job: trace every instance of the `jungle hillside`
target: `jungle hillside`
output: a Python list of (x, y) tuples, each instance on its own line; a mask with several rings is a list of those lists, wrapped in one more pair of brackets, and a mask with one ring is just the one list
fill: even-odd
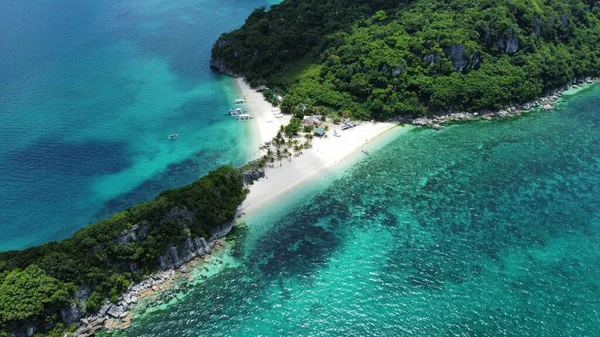
[(403, 1), (377, 0), (285, 0), (281, 4), (255, 10), (240, 29), (222, 35), (213, 47), (211, 66), (221, 72), (236, 76), (245, 76), (252, 86), (267, 85), (274, 93), (283, 94), (282, 110), (299, 116), (315, 113), (335, 114), (350, 111), (354, 118), (386, 120), (398, 116), (419, 116), (450, 112), (497, 110), (509, 105), (531, 101), (549, 91), (587, 76), (598, 76), (600, 72), (600, 9), (597, 0), (425, 0)]

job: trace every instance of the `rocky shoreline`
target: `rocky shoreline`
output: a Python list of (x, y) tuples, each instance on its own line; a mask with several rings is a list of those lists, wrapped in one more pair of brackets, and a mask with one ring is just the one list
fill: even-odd
[(544, 111), (550, 111), (556, 108), (556, 105), (564, 92), (570, 89), (576, 89), (598, 83), (600, 83), (600, 78), (587, 78), (580, 80), (574, 79), (571, 84), (559, 89), (552, 91), (545, 96), (529, 103), (514, 105), (496, 112), (481, 112), (477, 113), (462, 112), (446, 114), (430, 118), (426, 117), (422, 117), (414, 119), (402, 119), (418, 127), (427, 127), (437, 130), (441, 130), (445, 128), (442, 124), (447, 124), (467, 121), (482, 120), (489, 120), (501, 118), (507, 118), (521, 116), (522, 114), (535, 109), (541, 109)]
[[(76, 337), (89, 337), (103, 329), (107, 331), (122, 330), (128, 329), (134, 316), (133, 309), (137, 307), (142, 299), (146, 299), (173, 289), (177, 280), (187, 278), (188, 269), (200, 262), (208, 262), (212, 252), (218, 250), (224, 246), (224, 242), (220, 240), (230, 232), (234, 225), (233, 221), (215, 231), (207, 241), (203, 238), (188, 239), (178, 247), (170, 247), (160, 262), (161, 271), (151, 275), (142, 281), (131, 285), (115, 304), (106, 301), (97, 314), (80, 319), (78, 324), (79, 328), (72, 335)], [(574, 80), (572, 84), (553, 91), (544, 97), (528, 103), (515, 105), (496, 112), (481, 112), (477, 113), (461, 112), (450, 113), (428, 118), (424, 117), (413, 119), (404, 118), (400, 120), (419, 127), (426, 127), (441, 130), (447, 124), (478, 120), (488, 120), (521, 116), (522, 114), (535, 109), (541, 109), (547, 112), (553, 110), (563, 93), (569, 89), (575, 89), (600, 82), (600, 78), (586, 78), (582, 80)], [(243, 171), (245, 183), (249, 185), (264, 176), (264, 171), (258, 170), (252, 165)]]
[[(116, 330), (125, 330), (129, 328), (134, 315), (134, 309), (145, 299), (149, 299), (173, 289), (178, 280), (188, 279), (188, 271), (199, 263), (204, 262), (209, 262), (212, 253), (219, 250), (225, 246), (224, 242), (219, 239), (228, 233), (225, 233), (220, 236), (208, 242), (210, 249), (207, 253), (200, 256), (196, 256), (177, 267), (158, 272), (149, 276), (143, 281), (130, 285), (126, 292), (120, 297), (116, 304), (106, 301), (97, 314), (83, 318), (79, 322), (79, 327), (73, 334), (74, 337), (88, 337), (93, 336), (98, 332), (102, 330), (109, 332)], [(150, 305), (156, 304), (155, 299), (151, 301)]]
[[(63, 320), (78, 327), (72, 335), (74, 337), (90, 337), (102, 330), (110, 331), (119, 330), (124, 330), (130, 327), (134, 314), (133, 310), (145, 299), (152, 298), (156, 295), (177, 289), (178, 280), (190, 281), (188, 272), (199, 263), (209, 262), (213, 253), (223, 248), (226, 244), (221, 239), (227, 236), (235, 226), (236, 219), (215, 228), (208, 239), (201, 237), (189, 237), (177, 246), (170, 246), (159, 259), (160, 271), (149, 276), (142, 281), (130, 285), (115, 304), (106, 300), (98, 312), (80, 319), (81, 307), (85, 308), (85, 302), (90, 293), (89, 289), (80, 289), (81, 295), (77, 297), (79, 303), (73, 303), (71, 307), (62, 311)], [(244, 178), (244, 182), (246, 186), (265, 176), (264, 171), (251, 164), (239, 169)], [(123, 232), (119, 242), (126, 243), (130, 240), (136, 240), (143, 237), (147, 227), (135, 225), (131, 230)], [(184, 220), (193, 215), (185, 209), (172, 209), (168, 216)], [(149, 305), (157, 304), (154, 298)], [(241, 216), (238, 211), (237, 219)]]

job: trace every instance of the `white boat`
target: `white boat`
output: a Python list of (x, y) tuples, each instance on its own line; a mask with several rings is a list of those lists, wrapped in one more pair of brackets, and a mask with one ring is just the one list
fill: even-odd
[(367, 155), (371, 155), (370, 154), (367, 150), (363, 149), (361, 149), (362, 152)]
[(337, 133), (337, 129), (336, 131), (335, 129), (333, 135), (336, 137), (341, 137), (341, 135)]
[(236, 104), (245, 104), (245, 99), (241, 98), (239, 99), (237, 99), (233, 102)]
[(232, 117), (237, 117), (243, 114), (245, 112), (240, 108), (236, 108), (234, 109), (230, 109), (229, 111), (229, 115)]
[(179, 136), (179, 134), (175, 133), (170, 135), (169, 135), (168, 139), (171, 140), (176, 140)]

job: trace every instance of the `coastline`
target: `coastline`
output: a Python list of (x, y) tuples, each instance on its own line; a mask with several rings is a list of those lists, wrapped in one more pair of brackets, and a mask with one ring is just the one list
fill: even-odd
[(274, 110), (280, 110), (266, 101), (261, 93), (253, 89), (247, 84), (243, 78), (239, 77), (234, 79), (240, 96), (246, 100), (246, 105), (252, 118), (249, 122), (251, 123), (251, 129), (250, 131), (252, 154), (250, 161), (260, 158), (260, 154), (258, 150), (259, 145), (272, 140), (277, 133), (281, 126), (289, 124), (292, 116), (286, 115), (280, 118), (275, 117)]
[(468, 112), (458, 112), (439, 115), (435, 117), (421, 117), (413, 119), (406, 119), (407, 122), (419, 127), (429, 127), (438, 130), (445, 129), (444, 124), (458, 123), (468, 121), (500, 119), (505, 118), (518, 117), (525, 113), (540, 111), (550, 112), (557, 108), (565, 96), (572, 96), (593, 86), (600, 83), (600, 79), (588, 77), (580, 81), (575, 81), (560, 88), (550, 91), (545, 95), (533, 101), (522, 104), (517, 104), (507, 107), (496, 112), (484, 111), (472, 113)]
[[(250, 192), (239, 208), (240, 215), (244, 217), (255, 214), (266, 206), (296, 190), (306, 183), (339, 170), (339, 164), (352, 164), (353, 160), (363, 156), (359, 151), (364, 148), (369, 149), (376, 144), (393, 140), (399, 135), (414, 129), (413, 125), (399, 128), (397, 123), (387, 122), (374, 123), (364, 122), (357, 127), (342, 132), (342, 137), (330, 137), (326, 139), (314, 138), (312, 148), (304, 150), (302, 154), (289, 160), (277, 161), (274, 167), (265, 168), (266, 177), (249, 186)], [(135, 318), (148, 314), (176, 300), (175, 294), (201, 282), (193, 271), (206, 267), (211, 254), (191, 260), (180, 267), (149, 276), (145, 281), (138, 283), (151, 282), (145, 291), (135, 291), (141, 293), (130, 306), (131, 311), (124, 317), (102, 320), (101, 325), (94, 326), (89, 317), (81, 322), (89, 326), (92, 334), (103, 327), (108, 332), (113, 331), (126, 330)], [(240, 77), (236, 80), (242, 96), (247, 99), (248, 108), (253, 116), (251, 140), (258, 144), (271, 140), (279, 130), (279, 126), (289, 122), (290, 116), (276, 119), (270, 109), (275, 109), (257, 92), (249, 87)], [(553, 93), (536, 101), (552, 100), (553, 107), (561, 102), (562, 95), (572, 96), (598, 83), (596, 80), (580, 85), (573, 85)], [(539, 104), (526, 110), (519, 110), (512, 114), (502, 115), (496, 113), (495, 117), (509, 117), (520, 116), (522, 112), (546, 110)], [(482, 120), (487, 115), (481, 114), (465, 120)], [(215, 252), (224, 246), (222, 241), (217, 241)], [(261, 153), (257, 150), (253, 158), (259, 157)], [(126, 293), (121, 299), (127, 298)]]
[[(340, 132), (340, 126), (329, 124), (329, 129), (338, 131), (341, 136), (337, 137), (331, 136), (324, 138), (315, 137), (312, 142), (312, 148), (304, 149), (300, 155), (284, 160), (275, 162), (274, 167), (265, 167), (266, 177), (255, 182), (249, 186), (250, 192), (240, 207), (241, 213), (247, 215), (256, 211), (315, 177), (323, 175), (330, 170), (332, 166), (345, 160), (371, 142), (396, 127), (399, 123), (391, 122), (361, 122), (359, 126)], [(276, 118), (273, 113), (274, 107), (264, 99), (261, 93), (254, 90), (241, 78), (237, 78), (237, 82), (254, 122), (254, 143), (259, 144), (272, 140), (276, 135), (280, 127), (289, 123), (291, 116), (287, 115), (281, 118)], [(257, 149), (253, 159), (258, 159), (264, 154)]]

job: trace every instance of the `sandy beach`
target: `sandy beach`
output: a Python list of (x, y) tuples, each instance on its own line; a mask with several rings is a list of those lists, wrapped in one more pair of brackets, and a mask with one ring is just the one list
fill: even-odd
[[(325, 174), (334, 165), (341, 162), (355, 152), (360, 150), (367, 144), (393, 128), (397, 124), (378, 122), (379, 123), (363, 122), (358, 126), (348, 130), (341, 131), (339, 126), (330, 125), (328, 138), (313, 137), (312, 148), (303, 150), (302, 154), (293, 157), (291, 161), (287, 159), (275, 162), (275, 167), (266, 167), (266, 178), (257, 181), (250, 188), (250, 193), (241, 206), (242, 213), (250, 214), (270, 202), (275, 200), (299, 186), (310, 179)], [(273, 113), (271, 104), (265, 101), (262, 95), (249, 87), (242, 79), (237, 79), (242, 94), (246, 99), (248, 108), (255, 124), (255, 142), (259, 144), (272, 140), (281, 125), (288, 125), (291, 116), (287, 115), (282, 118), (276, 118)], [(342, 137), (333, 137), (334, 128)], [(256, 158), (264, 154), (257, 149)]]

